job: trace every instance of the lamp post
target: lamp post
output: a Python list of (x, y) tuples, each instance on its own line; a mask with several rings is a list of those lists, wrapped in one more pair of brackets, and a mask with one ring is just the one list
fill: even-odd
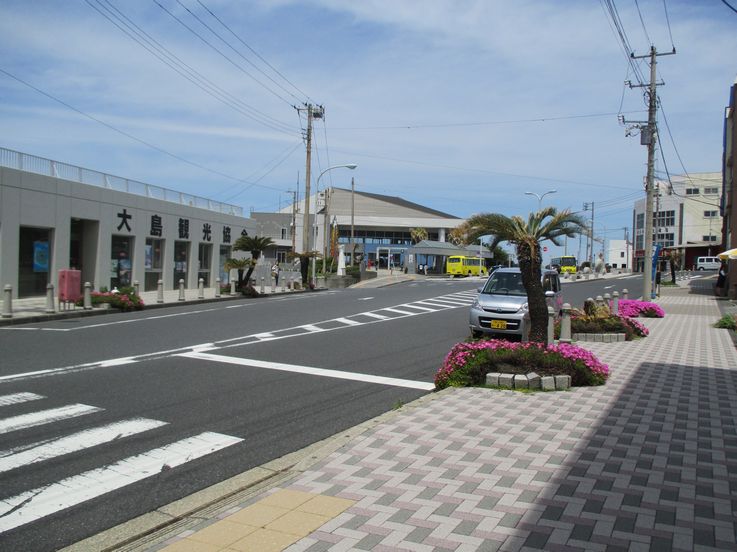
[(549, 194), (555, 193), (558, 191), (556, 190), (549, 190), (541, 195), (537, 194), (538, 193), (526, 191), (524, 195), (533, 195), (537, 197), (539, 202), (538, 206), (538, 210), (541, 210), (541, 206), (542, 200), (545, 196)]
[[(317, 201), (317, 197), (319, 193), (319, 186), (320, 180), (325, 173), (334, 169), (341, 168), (346, 168), (352, 170), (356, 169), (358, 165), (351, 163), (351, 164), (335, 165), (327, 168), (321, 172), (316, 181), (316, 203)], [(316, 207), (313, 222), (313, 250), (316, 254), (317, 248), (317, 209)], [(313, 289), (316, 285), (316, 257), (313, 255), (312, 266), (312, 276), (311, 281)]]

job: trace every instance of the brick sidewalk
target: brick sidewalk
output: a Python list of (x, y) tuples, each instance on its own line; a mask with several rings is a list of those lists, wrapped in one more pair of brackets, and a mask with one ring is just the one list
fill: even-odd
[[(491, 551), (496, 550), (737, 550), (737, 353), (727, 331), (712, 328), (720, 312), (708, 288), (664, 288), (659, 302), (667, 313), (664, 319), (643, 319), (652, 336), (631, 343), (582, 343), (610, 365), (612, 374), (606, 386), (564, 392), (527, 394), (471, 388), (446, 390), (433, 400), (406, 411), (358, 437), (280, 489), (274, 489), (240, 506), (251, 506), (283, 489), (354, 501), (353, 505), (285, 550), (291, 552), (333, 550)], [(190, 531), (168, 542), (171, 550), (185, 550)], [(248, 550), (235, 543), (223, 550)]]

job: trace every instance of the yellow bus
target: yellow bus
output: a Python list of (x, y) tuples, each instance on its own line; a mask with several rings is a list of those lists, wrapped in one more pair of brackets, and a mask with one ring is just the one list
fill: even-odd
[(576, 274), (577, 270), (577, 261), (576, 257), (571, 255), (572, 256), (563, 256), (551, 259), (550, 267), (556, 270), (560, 273)]
[(486, 267), (482, 264), (482, 260), (478, 257), (456, 256), (448, 256), (446, 264), (446, 274), (454, 276), (485, 276), (487, 272)]

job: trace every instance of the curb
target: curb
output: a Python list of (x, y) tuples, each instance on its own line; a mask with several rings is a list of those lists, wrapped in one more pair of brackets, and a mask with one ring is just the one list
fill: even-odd
[(386, 412), (341, 432), (223, 481), (114, 527), (64, 548), (59, 552), (85, 552), (92, 550), (103, 552), (142, 552), (204, 522), (217, 516), (220, 512), (243, 503), (270, 489), (297, 477), (334, 452), (347, 445), (353, 439), (381, 424), (453, 391), (455, 388), (446, 388), (426, 395), (408, 403), (397, 409)]

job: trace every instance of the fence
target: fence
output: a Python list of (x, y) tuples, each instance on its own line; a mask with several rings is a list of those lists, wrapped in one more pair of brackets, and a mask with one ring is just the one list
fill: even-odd
[(104, 173), (3, 148), (0, 148), (0, 166), (104, 188), (209, 210), (221, 213), (243, 217), (243, 211), (242, 207), (224, 203), (193, 195)]

